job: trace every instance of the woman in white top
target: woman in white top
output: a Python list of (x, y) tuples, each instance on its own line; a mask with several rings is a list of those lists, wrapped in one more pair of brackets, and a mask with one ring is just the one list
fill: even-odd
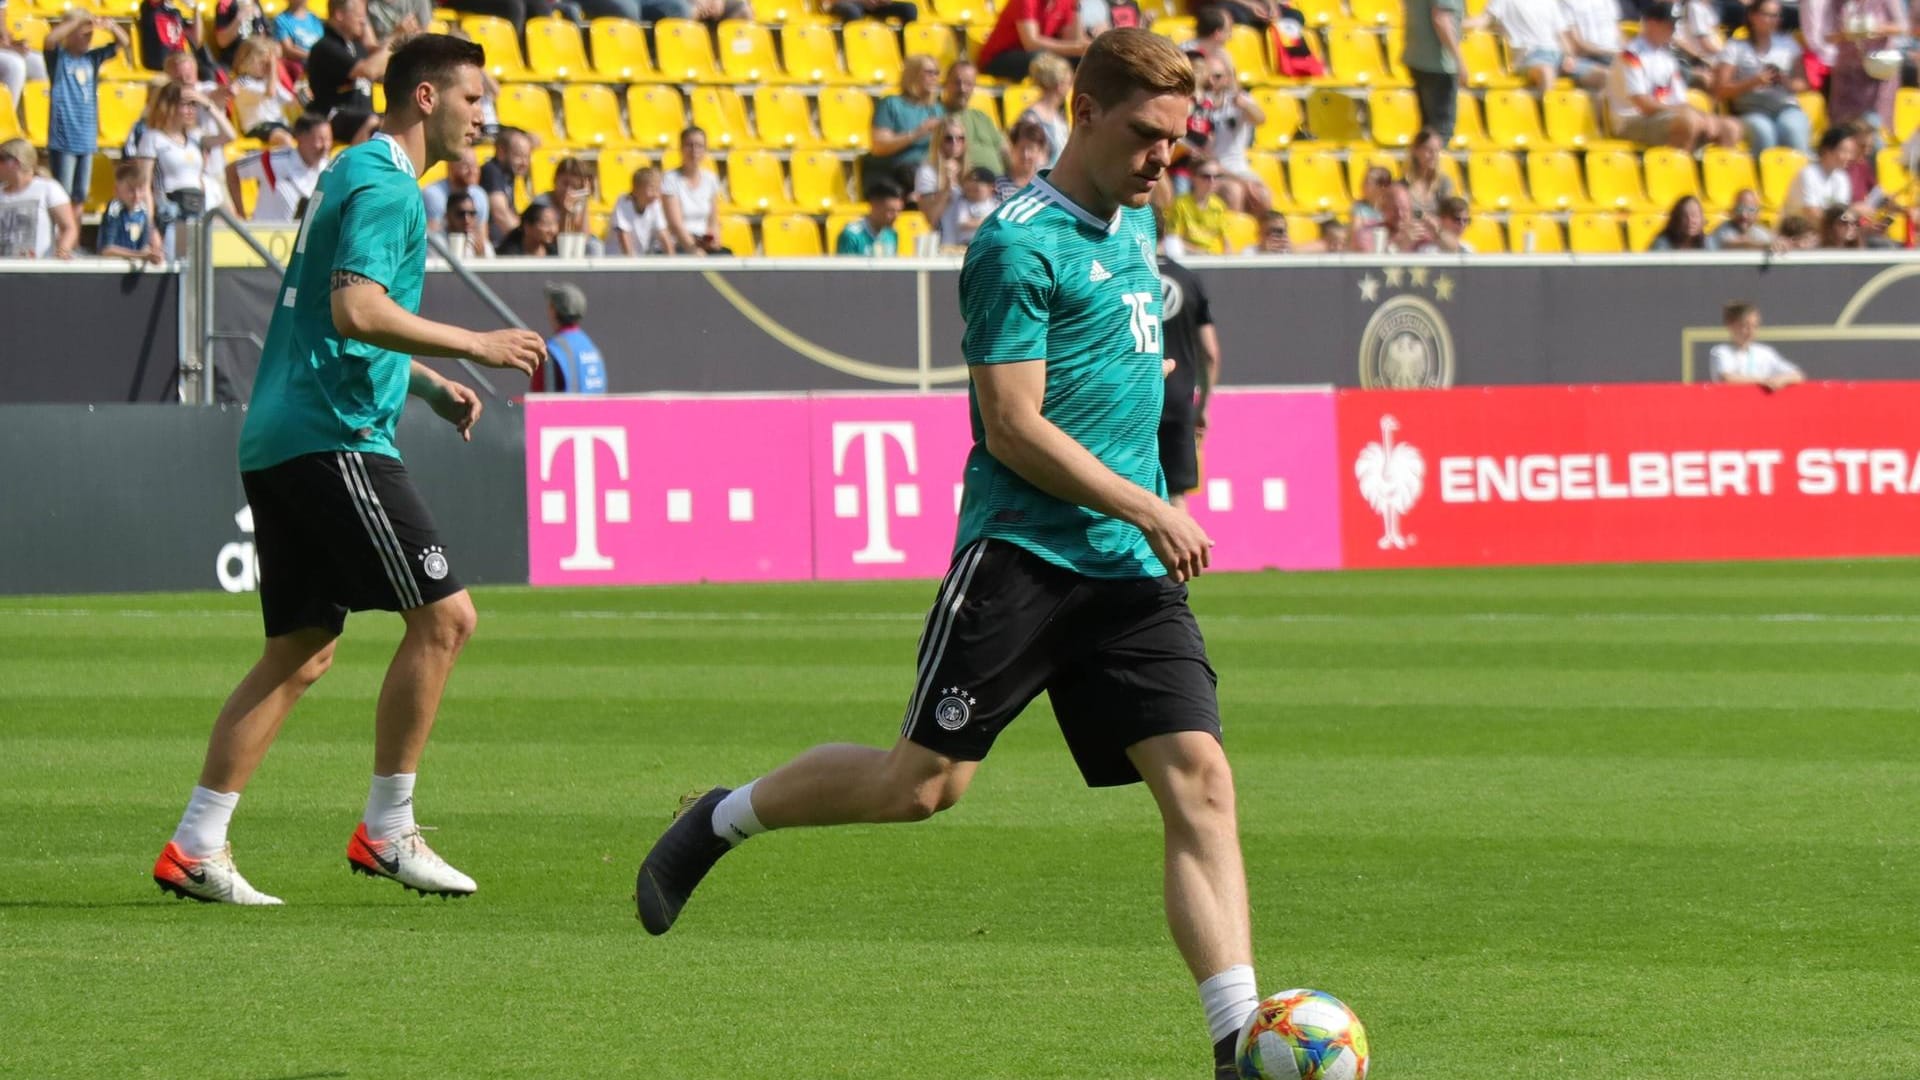
[(1072, 69), (1064, 59), (1051, 53), (1041, 53), (1031, 61), (1027, 77), (1042, 93), (1015, 121), (1032, 121), (1046, 131), (1049, 142), (1049, 157), (1045, 167), (1052, 168), (1065, 148), (1070, 126), (1066, 114), (1066, 94), (1072, 80)]
[(57, 181), (36, 174), (37, 154), (28, 139), (18, 138), (0, 142), (0, 258), (71, 258), (78, 241), (79, 229), (67, 192)]
[(705, 168), (707, 157), (707, 136), (699, 127), (688, 127), (680, 135), (681, 161), (679, 167), (665, 175), (662, 188), (665, 216), (677, 250), (689, 254), (728, 253), (718, 244), (715, 208), (719, 198), (720, 186), (717, 176)]
[[(232, 129), (197, 88), (171, 81), (158, 87), (150, 98), (142, 129), (132, 150), (134, 158), (148, 161), (157, 206), (167, 224), (169, 250), (173, 249), (172, 223), (184, 215), (198, 216), (219, 203), (222, 184), (208, 177), (208, 151), (217, 151), (233, 138)], [(210, 129), (203, 124), (205, 116), (215, 121)]]
[(1857, 200), (1847, 170), (1858, 155), (1857, 143), (1840, 127), (1831, 127), (1822, 137), (1816, 159), (1808, 163), (1790, 185), (1782, 207), (1782, 215), (1801, 215), (1817, 223), (1827, 208), (1853, 206)]
[(1748, 142), (1756, 154), (1781, 144), (1804, 154), (1811, 152), (1811, 123), (1795, 96), (1808, 88), (1801, 67), (1802, 51), (1792, 37), (1778, 32), (1781, 16), (1781, 0), (1758, 0), (1749, 10), (1749, 38), (1732, 40), (1719, 56), (1712, 73), (1711, 88), (1716, 98), (1729, 105), (1746, 130)]
[(913, 193), (917, 209), (931, 222), (939, 222), (951, 202), (958, 197), (965, 172), (968, 147), (965, 122), (958, 115), (949, 115), (936, 133), (933, 151), (917, 168)]

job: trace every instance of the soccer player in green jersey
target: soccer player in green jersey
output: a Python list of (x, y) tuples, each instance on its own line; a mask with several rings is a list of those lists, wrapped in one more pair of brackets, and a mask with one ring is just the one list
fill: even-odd
[(1072, 133), (1057, 166), (999, 207), (970, 244), (960, 282), (974, 445), (966, 466), (956, 552), (920, 638), (918, 668), (899, 739), (889, 748), (819, 746), (752, 783), (691, 798), (641, 864), (635, 887), (639, 917), (653, 934), (669, 930), (700, 880), (731, 847), (768, 828), (923, 820), (957, 803), (999, 733), (1045, 690), (1076, 762), (1089, 785), (1147, 784), (1164, 818), (1166, 914), (1176, 943), (1198, 983), (1219, 1076), (1234, 1077), (1234, 1037), (1256, 1004), (1249, 916), (1230, 768), (1222, 748), (1213, 674), (1183, 583), (1207, 567), (1211, 541), (1186, 511), (1167, 502), (1156, 442), (1164, 392), (1155, 227), (1147, 204), (1187, 126), (1194, 88), (1192, 69), (1175, 45), (1146, 31), (1121, 28), (1095, 38), (1075, 75)]
[(197, 900), (253, 905), (282, 903), (250, 885), (234, 866), (226, 833), (236, 803), (296, 701), (328, 668), (349, 610), (398, 610), (407, 628), (378, 697), (373, 776), (363, 818), (346, 848), (351, 868), (426, 893), (457, 897), (475, 892), (473, 879), (448, 865), (423, 841), (413, 816), (414, 775), (454, 661), (475, 627), (475, 610), (393, 445), (394, 426), (409, 394), (420, 398), (468, 439), (483, 407), (474, 392), (412, 359), (414, 355), (459, 357), (532, 375), (545, 354), (540, 335), (528, 330), (470, 331), (417, 316), (424, 277), (425, 219), (417, 176), (469, 148), (481, 129), (484, 53), (476, 44), (443, 35), (421, 35), (394, 52), (384, 78), (389, 107), (381, 134), (341, 154), (322, 174), (307, 207), (275, 308), (238, 450), (242, 480), (253, 515), (266, 639), (262, 656), (229, 697), (217, 718), (201, 774), (177, 830), (154, 864), (153, 876), (164, 890)]

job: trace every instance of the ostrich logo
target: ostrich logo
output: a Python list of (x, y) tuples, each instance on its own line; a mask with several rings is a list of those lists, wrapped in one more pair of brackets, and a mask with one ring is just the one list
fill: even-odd
[(1384, 532), (1377, 545), (1382, 549), (1404, 550), (1415, 542), (1415, 538), (1403, 534), (1400, 529), (1400, 518), (1410, 512), (1422, 494), (1426, 467), (1422, 453), (1410, 443), (1394, 443), (1393, 436), (1399, 428), (1399, 422), (1391, 415), (1384, 415), (1380, 421), (1382, 440), (1368, 444), (1361, 452), (1355, 464), (1355, 473), (1361, 495), (1384, 522)]

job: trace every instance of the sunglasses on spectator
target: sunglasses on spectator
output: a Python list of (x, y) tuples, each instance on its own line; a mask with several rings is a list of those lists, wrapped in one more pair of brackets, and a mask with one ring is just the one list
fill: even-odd
[(1855, 215), (1846, 215), (1838, 218), (1838, 225), (1845, 227), (1859, 227), (1860, 221)]
[(1212, 180), (1220, 178), (1222, 174), (1217, 171), (1203, 171), (1195, 174), (1197, 178), (1202, 178)]
[(943, 141), (948, 142), (965, 142), (965, 136), (950, 134), (943, 136)]
[(1458, 214), (1449, 215), (1449, 220), (1457, 223), (1464, 224), (1469, 223), (1472, 216), (1468, 213), (1460, 213)]

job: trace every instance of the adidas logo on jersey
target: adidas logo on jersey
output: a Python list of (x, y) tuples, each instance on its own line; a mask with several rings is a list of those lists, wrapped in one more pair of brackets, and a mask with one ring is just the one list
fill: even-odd
[(1089, 276), (1089, 281), (1095, 283), (1103, 282), (1111, 279), (1114, 275), (1100, 264), (1099, 260), (1093, 260)]

